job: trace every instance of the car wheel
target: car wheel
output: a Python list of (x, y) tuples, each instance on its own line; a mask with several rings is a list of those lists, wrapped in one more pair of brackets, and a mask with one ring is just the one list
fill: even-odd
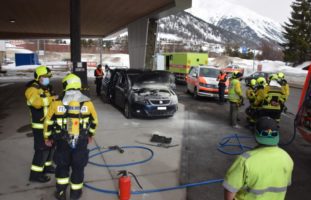
[(198, 99), (199, 97), (197, 92), (197, 88), (194, 88), (193, 97), (194, 99)]
[(132, 117), (132, 115), (130, 106), (128, 102), (126, 102), (124, 106), (124, 114), (127, 119), (133, 118)]

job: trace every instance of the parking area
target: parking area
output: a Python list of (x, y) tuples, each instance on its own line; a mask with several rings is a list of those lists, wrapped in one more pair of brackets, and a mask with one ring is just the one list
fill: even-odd
[[(221, 139), (232, 134), (240, 134), (246, 136), (252, 136), (251, 130), (244, 128), (246, 124), (243, 112), (245, 107), (241, 109), (240, 121), (241, 129), (234, 129), (229, 126), (228, 119), (229, 108), (228, 104), (220, 105), (213, 99), (200, 98), (199, 100), (194, 100), (191, 95), (185, 93), (186, 87), (179, 84), (176, 91), (179, 99), (178, 110), (173, 117), (156, 119), (126, 119), (121, 111), (106, 102), (101, 98), (95, 97), (95, 87), (92, 80), (89, 83), (91, 87), (91, 95), (99, 116), (99, 125), (94, 143), (89, 148), (102, 147), (102, 151), (113, 145), (128, 146), (123, 154), (113, 151), (91, 158), (92, 162), (103, 164), (121, 164), (142, 161), (152, 157), (150, 151), (135, 147), (140, 146), (150, 149), (154, 152), (153, 158), (146, 163), (118, 168), (114, 167), (109, 168), (96, 166), (89, 164), (86, 168), (85, 179), (87, 184), (102, 189), (117, 190), (117, 174), (119, 170), (128, 170), (134, 173), (145, 190), (150, 190), (215, 179), (222, 179), (226, 171), (235, 157), (221, 153), (217, 150), (217, 146)], [(11, 81), (0, 81), (0, 157), (1, 161), (0, 172), (3, 181), (0, 182), (0, 199), (7, 200), (38, 199), (46, 200), (53, 199), (53, 194), (55, 183), (54, 179), (46, 184), (35, 184), (28, 181), (29, 170), (33, 151), (33, 140), (29, 123), (30, 119), (28, 109), (25, 104), (24, 95), (25, 81), (21, 80)], [(295, 165), (292, 185), (289, 189), (287, 199), (295, 199), (299, 195), (300, 199), (308, 199), (308, 190), (311, 186), (309, 169), (311, 165), (311, 145), (305, 142), (298, 135), (291, 145), (284, 147), (294, 159)], [(139, 195), (134, 195), (132, 199), (157, 200), (167, 199), (180, 200), (196, 200), (201, 199), (218, 200), (223, 198), (223, 189), (220, 183), (211, 185)], [(283, 143), (289, 140), (292, 135), (294, 114), (282, 115), (281, 130)], [(142, 143), (149, 143), (152, 133), (172, 138), (172, 143), (177, 146), (166, 148), (147, 145)], [(116, 195), (103, 193), (85, 188), (82, 199), (118, 199)], [(299, 89), (293, 89), (289, 102), (289, 109), (293, 112), (300, 92)], [(254, 141), (249, 139), (241, 142), (249, 146), (255, 146)], [(61, 85), (59, 78), (53, 83), (59, 93)], [(137, 184), (133, 181), (133, 190), (139, 191)], [(95, 149), (91, 154), (99, 152)]]

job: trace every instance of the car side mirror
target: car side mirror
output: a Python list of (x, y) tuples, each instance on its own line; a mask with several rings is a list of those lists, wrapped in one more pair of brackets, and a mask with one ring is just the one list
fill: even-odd
[(198, 77), (197, 73), (195, 73), (194, 72), (193, 77)]

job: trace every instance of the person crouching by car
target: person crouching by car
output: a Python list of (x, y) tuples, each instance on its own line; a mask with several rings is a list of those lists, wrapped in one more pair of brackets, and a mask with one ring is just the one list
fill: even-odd
[(104, 73), (102, 69), (102, 65), (99, 64), (97, 67), (97, 68), (94, 72), (95, 79), (96, 89), (97, 96), (100, 96), (101, 94), (102, 81), (103, 79)]

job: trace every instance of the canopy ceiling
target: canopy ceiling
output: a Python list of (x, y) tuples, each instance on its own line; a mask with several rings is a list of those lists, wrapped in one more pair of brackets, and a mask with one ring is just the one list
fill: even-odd
[[(70, 0), (1, 0), (0, 23), (0, 39), (16, 39), (39, 38), (53, 38), (60, 37), (64, 38), (69, 37), (69, 21), (70, 15), (69, 8)], [(176, 13), (176, 2), (181, 1), (183, 2), (179, 10), (187, 9), (191, 4), (191, 0), (81, 0), (81, 35), (85, 37), (104, 37), (121, 29), (126, 27), (128, 24), (145, 16), (158, 17), (163, 13), (172, 8)]]

